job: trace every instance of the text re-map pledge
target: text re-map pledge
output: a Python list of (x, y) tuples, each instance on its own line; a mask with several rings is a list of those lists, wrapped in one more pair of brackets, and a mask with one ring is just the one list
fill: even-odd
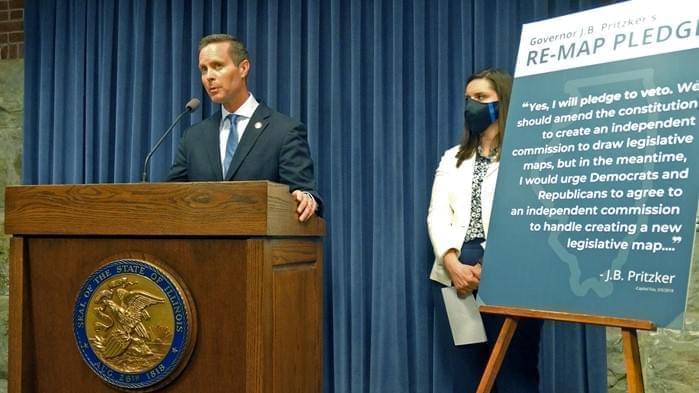
[[(697, 191), (698, 150), (695, 140), (699, 110), (699, 79), (695, 67), (699, 52), (699, 5), (694, 2), (670, 1), (654, 7), (626, 2), (524, 26), (485, 256), (480, 295), (489, 304), (650, 320), (662, 327), (682, 327), (695, 226)], [(566, 48), (561, 56), (552, 56), (558, 46)], [(631, 23), (614, 23), (621, 14)], [(590, 52), (581, 49), (586, 41)]]

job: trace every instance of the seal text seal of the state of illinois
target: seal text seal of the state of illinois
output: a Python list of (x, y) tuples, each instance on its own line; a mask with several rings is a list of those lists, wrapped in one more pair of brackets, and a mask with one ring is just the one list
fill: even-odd
[(182, 282), (161, 265), (143, 260), (130, 258), (110, 261), (91, 274), (80, 289), (75, 303), (73, 317), (73, 328), (79, 351), (87, 364), (98, 376), (108, 383), (122, 389), (149, 391), (161, 388), (174, 379), (185, 366), (193, 347), (196, 336), (196, 325), (193, 302)]

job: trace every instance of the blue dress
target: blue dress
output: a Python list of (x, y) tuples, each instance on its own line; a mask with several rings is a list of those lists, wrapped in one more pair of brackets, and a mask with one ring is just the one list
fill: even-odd
[[(433, 282), (432, 289), (434, 304), (433, 393), (475, 393), (490, 353), (499, 333), (505, 317), (489, 314), (482, 314), (485, 328), (488, 339), (488, 343), (455, 346), (451, 332), (441, 292), (443, 285)], [(525, 319), (520, 320), (497, 377), (493, 392), (502, 393), (539, 393), (539, 350), (542, 321), (537, 319)], [(482, 238), (463, 243), (460, 259), (462, 263), (473, 264), (482, 259), (483, 251), (481, 246)]]
[[(433, 393), (470, 393), (476, 391), (488, 359), (504, 321), (504, 317), (491, 314), (481, 314), (488, 339), (487, 343), (455, 346), (451, 332), (441, 290), (444, 286), (433, 281), (432, 287), (434, 306)], [(537, 319), (520, 319), (516, 330), (497, 377), (493, 392), (502, 393), (539, 393), (539, 350), (542, 321)], [(459, 258), (462, 263), (472, 265), (481, 262), (484, 252), (482, 244), (486, 236), (482, 220), (481, 186), (491, 160), (483, 156), (476, 154), (471, 192), (471, 214), (469, 225)]]

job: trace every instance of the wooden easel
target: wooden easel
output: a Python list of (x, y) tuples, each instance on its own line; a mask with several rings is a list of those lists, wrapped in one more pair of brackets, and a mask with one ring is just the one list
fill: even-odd
[(614, 327), (619, 327), (622, 331), (624, 354), (627, 373), (627, 384), (629, 393), (644, 393), (644, 389), (637, 334), (637, 329), (655, 331), (656, 325), (649, 321), (560, 312), (545, 311), (508, 307), (484, 305), (480, 307), (480, 312), (503, 315), (505, 320), (491, 354), (476, 393), (489, 393), (492, 389), (510, 343), (518, 324), (519, 319), (523, 317), (582, 323)]

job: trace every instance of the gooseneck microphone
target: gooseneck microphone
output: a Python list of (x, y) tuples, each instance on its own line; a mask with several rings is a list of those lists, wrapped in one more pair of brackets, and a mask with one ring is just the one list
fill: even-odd
[(193, 112), (197, 110), (200, 105), (200, 100), (196, 98), (192, 98), (187, 102), (185, 111), (184, 111), (178, 115), (174, 121), (157, 142), (147, 155), (144, 162), (143, 169), (142, 178), (142, 182), (146, 182), (148, 179), (148, 164), (151, 158), (154, 153), (163, 142), (175, 126), (185, 114)]

